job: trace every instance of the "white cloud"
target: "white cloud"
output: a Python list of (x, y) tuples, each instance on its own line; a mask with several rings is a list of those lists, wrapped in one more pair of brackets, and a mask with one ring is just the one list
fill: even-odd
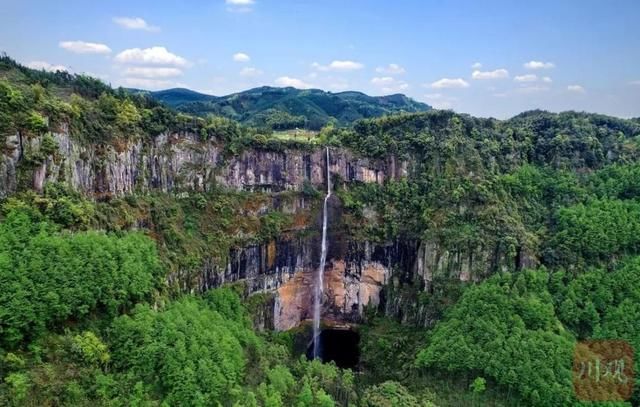
[(448, 78), (443, 78), (430, 84), (432, 85), (429, 86), (435, 89), (452, 88), (465, 88), (469, 87), (469, 83), (464, 80), (465, 79), (459, 78), (452, 79)]
[(586, 92), (585, 88), (580, 85), (569, 85), (567, 88), (568, 91), (578, 93), (584, 93)]
[(433, 108), (438, 109), (450, 109), (453, 107), (453, 103), (458, 99), (453, 97), (448, 97), (440, 93), (433, 93), (431, 94), (425, 94), (424, 97)]
[(534, 93), (544, 92), (549, 90), (549, 87), (545, 86), (535, 85), (530, 85), (526, 86), (523, 86), (515, 90), (517, 91), (515, 92), (527, 94)]
[(255, 0), (224, 0), (227, 5), (227, 11), (232, 12), (243, 13), (250, 12), (254, 9), (251, 7), (255, 4)]
[(395, 93), (403, 91), (409, 88), (409, 86), (406, 82), (401, 80), (397, 80), (392, 77), (386, 76), (388, 77), (375, 77), (371, 79), (371, 83), (375, 86), (379, 88), (384, 92), (389, 93)]
[(164, 80), (143, 78), (127, 78), (122, 79), (122, 85), (130, 87), (155, 90), (158, 89), (162, 89), (172, 87), (177, 85), (173, 82), (168, 80)]
[(251, 59), (249, 55), (245, 53), (240, 52), (233, 54), (232, 59), (236, 62), (247, 62)]
[(33, 61), (29, 63), (26, 66), (32, 69), (50, 71), (50, 72), (63, 71), (70, 71), (67, 67), (63, 65), (59, 65), (51, 64), (45, 61)]
[(534, 82), (538, 80), (538, 79), (537, 75), (533, 74), (527, 74), (523, 75), (515, 76), (514, 81), (519, 82)]
[(158, 46), (144, 49), (137, 48), (127, 49), (119, 53), (115, 58), (116, 62), (128, 64), (157, 65), (165, 65), (183, 67), (188, 65), (188, 61), (184, 58), (170, 52), (164, 47)]
[(302, 89), (308, 89), (313, 87), (312, 85), (305, 82), (300, 79), (284, 76), (276, 79), (275, 82), (276, 85), (284, 87), (292, 87)]
[(472, 69), (477, 70), (481, 68), (482, 67), (482, 63), (478, 62), (476, 62), (471, 65), (471, 67)]
[(322, 65), (316, 62), (313, 63), (312, 66), (314, 68), (321, 71), (350, 71), (362, 69), (365, 66), (361, 63), (349, 60), (334, 60), (328, 65)]
[(126, 29), (133, 30), (141, 30), (151, 32), (155, 32), (160, 31), (160, 27), (150, 25), (143, 19), (139, 17), (114, 17), (113, 22), (122, 27)]
[(263, 74), (263, 71), (259, 69), (252, 67), (246, 67), (241, 70), (239, 74), (242, 76), (249, 77), (254, 77), (259, 76)]
[(59, 47), (75, 53), (84, 54), (90, 53), (93, 54), (106, 54), (111, 53), (112, 50), (105, 44), (88, 42), (82, 41), (63, 41), (59, 43)]
[(381, 66), (376, 68), (376, 72), (384, 74), (392, 75), (396, 74), (402, 74), (406, 72), (406, 70), (401, 66), (397, 64), (393, 63), (392, 63), (387, 66)]
[(532, 60), (524, 64), (524, 67), (527, 69), (537, 70), (538, 69), (550, 69), (555, 67), (555, 64), (551, 62), (545, 62)]
[(167, 67), (128, 67), (124, 72), (126, 76), (149, 78), (167, 78), (179, 76), (183, 74), (182, 70), (177, 68)]
[(493, 71), (484, 71), (475, 70), (472, 74), (472, 78), (477, 80), (492, 79), (500, 79), (509, 77), (509, 72), (505, 69), (497, 69)]
[(546, 76), (542, 78), (542, 81), (546, 83), (551, 83), (553, 82), (551, 77)]
[(630, 81), (629, 84), (635, 86), (640, 86), (640, 80), (635, 80), (637, 81)]

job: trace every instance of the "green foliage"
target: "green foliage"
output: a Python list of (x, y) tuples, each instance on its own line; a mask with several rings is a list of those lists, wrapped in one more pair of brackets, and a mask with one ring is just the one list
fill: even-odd
[[(610, 312), (615, 314), (620, 307), (625, 308), (627, 303), (640, 303), (640, 257), (626, 258), (613, 272), (602, 269), (593, 269), (588, 272), (572, 277), (564, 273), (559, 273), (555, 280), (561, 282), (552, 287), (561, 320), (577, 337), (582, 339), (592, 337), (598, 332), (602, 332), (603, 324), (614, 322), (610, 317)], [(625, 334), (616, 336), (622, 338), (639, 334), (634, 330), (628, 330)], [(633, 318), (638, 312), (632, 312), (627, 316)]]
[(547, 284), (548, 275), (543, 272), (532, 272), (528, 271), (512, 275), (495, 276), (477, 286), (467, 289), (460, 300), (436, 327), (430, 337), (427, 345), (417, 356), (417, 366), (429, 367), (456, 373), (479, 372), (494, 379), (499, 385), (516, 390), (526, 402), (535, 405), (565, 405), (572, 401), (572, 390), (570, 364), (573, 350), (573, 338), (564, 332), (555, 314)]
[(412, 326), (406, 326), (387, 318), (376, 318), (371, 320), (360, 329), (360, 337), (361, 363), (363, 370), (367, 373), (365, 378), (372, 383), (376, 383), (388, 380), (402, 381), (413, 374), (414, 361), (417, 353), (424, 343), (424, 332)]
[[(180, 404), (198, 405), (208, 400), (224, 403), (232, 398), (233, 390), (243, 379), (247, 362), (244, 348), (258, 347), (258, 340), (244, 318), (232, 320), (209, 305), (203, 300), (191, 297), (186, 297), (170, 304), (164, 311), (158, 312), (147, 306), (137, 306), (132, 315), (119, 317), (115, 321), (111, 332), (113, 347), (113, 363), (116, 368), (129, 371), (134, 382), (141, 381), (158, 389), (158, 396), (171, 405)], [(214, 295), (217, 304), (223, 303), (222, 298), (236, 303), (225, 305), (226, 312), (239, 306), (237, 296), (227, 295)]]
[(9, 352), (4, 356), (4, 360), (3, 361), (5, 365), (4, 366), (9, 370), (16, 370), (25, 367), (25, 363), (26, 363), (23, 357), (17, 354), (16, 354)]
[(478, 394), (483, 393), (486, 389), (486, 380), (482, 377), (476, 377), (471, 384), (470, 387), (473, 392)]
[[(24, 136), (36, 136), (49, 131), (59, 131), (65, 124), (76, 139), (92, 143), (109, 143), (120, 144), (133, 140), (150, 138), (167, 131), (188, 131), (209, 133), (208, 125), (204, 120), (178, 114), (144, 94), (132, 94), (121, 89), (115, 90), (98, 80), (84, 75), (73, 75), (66, 72), (53, 73), (33, 70), (20, 65), (6, 56), (1, 56), (0, 61), (0, 76), (12, 78), (10, 81), (0, 79), (0, 134), (4, 136), (19, 133)], [(237, 137), (240, 134), (224, 134), (226, 138)], [(239, 131), (244, 135), (247, 131), (243, 128)]]
[(42, 139), (40, 149), (41, 153), (47, 156), (52, 155), (58, 151), (58, 145), (57, 143), (50, 134), (46, 134)]
[[(612, 272), (601, 268), (592, 269), (585, 273), (579, 274), (574, 276), (563, 272), (556, 273), (550, 286), (558, 312), (558, 316), (564, 325), (579, 339), (609, 339), (626, 340), (635, 350), (640, 349), (640, 333), (637, 322), (640, 317), (640, 257), (625, 258)], [(634, 403), (640, 402), (640, 379), (636, 376), (635, 392), (633, 398)], [(634, 362), (635, 372), (640, 368), (640, 362), (636, 358)]]
[(417, 112), (431, 109), (428, 105), (413, 100), (403, 95), (373, 97), (357, 92), (330, 93), (319, 90), (302, 90), (291, 88), (279, 88), (261, 87), (222, 97), (216, 97), (200, 94), (184, 89), (173, 89), (156, 92), (152, 92), (151, 96), (172, 106), (181, 111), (201, 116), (214, 115), (223, 116), (253, 126), (275, 130), (284, 130), (296, 128), (304, 128), (318, 130), (328, 123), (336, 123), (341, 126), (346, 126), (359, 119), (404, 112)]
[(316, 360), (308, 361), (302, 356), (292, 368), (291, 370), (298, 383), (303, 383), (302, 389), (300, 386), (295, 387), (293, 393), (288, 396), (285, 400), (287, 405), (302, 405), (299, 403), (311, 403), (309, 404), (301, 404), (306, 406), (321, 407), (339, 405), (346, 405), (357, 400), (354, 374), (349, 370), (342, 370), (338, 368), (333, 364), (324, 364)]
[(155, 245), (150, 239), (138, 233), (128, 233), (120, 237), (97, 232), (61, 233), (48, 223), (32, 219), (28, 210), (15, 210), (9, 211), (0, 226), (0, 344), (9, 348), (15, 348), (25, 341), (39, 336), (49, 328), (58, 327), (70, 318), (82, 318), (98, 308), (112, 316), (148, 296), (156, 285), (160, 270)]
[(272, 343), (266, 343), (253, 332), (246, 311), (237, 294), (229, 288), (211, 290), (204, 298), (187, 296), (170, 303), (159, 312), (148, 306), (138, 305), (131, 315), (124, 315), (115, 320), (109, 332), (112, 354), (111, 367), (122, 374), (117, 375), (124, 389), (131, 389), (143, 399), (156, 400), (173, 405), (179, 404), (194, 405), (227, 405), (286, 406), (290, 405), (313, 406), (334, 405), (334, 396), (344, 400), (356, 400), (353, 375), (334, 366), (304, 359), (291, 363), (287, 352), (281, 347)]
[[(361, 94), (262, 88), (224, 98), (206, 97), (182, 90), (162, 93), (184, 111), (179, 114), (142, 93), (113, 89), (87, 76), (31, 70), (0, 56), (0, 141), (17, 134), (23, 149), (18, 171), (29, 181), (27, 171), (47, 159), (60, 160), (55, 133), (69, 128), (72, 136), (102, 151), (105, 143), (118, 150), (131, 141), (143, 141), (143, 150), (161, 132), (188, 132), (221, 148), (227, 158), (250, 148), (282, 152), (315, 149), (320, 143), (350, 150), (398, 173), (407, 168), (408, 178), (385, 175), (385, 184), (338, 183), (344, 233), (355, 240), (380, 243), (399, 242), (438, 264), (428, 281), (400, 266), (381, 296), (386, 313), (402, 321), (380, 318), (369, 308), (362, 331), (362, 370), (357, 384), (353, 373), (328, 364), (290, 358), (293, 333), (257, 335), (251, 327), (250, 315), (232, 288), (212, 291), (200, 297), (169, 298), (160, 283), (162, 271), (170, 272), (172, 284), (191, 288), (198, 284), (204, 262), (226, 264), (230, 250), (294, 234), (294, 216), (263, 208), (288, 195), (228, 192), (211, 186), (206, 193), (186, 191), (173, 195), (150, 192), (95, 203), (59, 184), (46, 184), (42, 195), (27, 190), (2, 202), (0, 242), (0, 405), (236, 405), (240, 406), (423, 405), (426, 399), (455, 405), (506, 400), (508, 404), (565, 405), (573, 403), (569, 368), (574, 339), (622, 338), (640, 350), (640, 264), (636, 255), (640, 254), (640, 165), (640, 122), (582, 113), (527, 112), (505, 121), (474, 118), (448, 111), (396, 115), (357, 122), (351, 129), (337, 127), (361, 118), (426, 108), (400, 96), (374, 100)], [(273, 305), (272, 294), (257, 294), (247, 300), (252, 315)], [(329, 123), (319, 134), (272, 131), (300, 127), (317, 129)], [(323, 195), (306, 182), (301, 194), (313, 200)], [(539, 262), (551, 270), (519, 271)], [(420, 380), (438, 383), (424, 390)], [(260, 131), (233, 120), (261, 127)], [(460, 282), (460, 270), (469, 282)]]
[(366, 390), (360, 403), (361, 407), (393, 407), (397, 406), (416, 407), (436, 407), (433, 403), (426, 401), (421, 402), (404, 387), (399, 383), (392, 381), (387, 381), (371, 387)]
[(30, 385), (30, 382), (28, 376), (22, 373), (13, 373), (4, 378), (5, 383), (9, 386), (9, 399), (12, 405), (20, 405), (27, 397)]
[[(0, 80), (0, 119), (0, 135), (4, 137), (18, 133), (35, 136), (39, 135), (47, 130), (45, 118), (35, 109), (38, 107), (31, 94), (26, 95), (20, 90), (15, 88), (8, 82), (4, 80)], [(26, 89), (26, 93), (31, 89)]]
[(192, 270), (199, 272), (205, 259), (215, 259), (220, 264), (225, 263), (232, 247), (244, 246), (248, 244), (265, 242), (281, 235), (291, 225), (292, 217), (276, 211), (270, 211), (261, 215), (257, 209), (268, 201), (268, 195), (260, 193), (241, 193), (217, 190), (207, 193), (190, 193), (180, 197), (168, 194), (140, 195), (130, 196), (126, 199), (116, 199), (108, 203), (98, 205), (95, 211), (94, 222), (102, 228), (117, 230), (130, 228), (139, 221), (148, 226), (149, 232), (157, 240), (160, 253), (172, 272), (180, 269), (183, 273)]
[(332, 137), (367, 156), (380, 158), (393, 153), (404, 158), (413, 156), (417, 164), (427, 165), (436, 171), (443, 171), (453, 159), (462, 161), (467, 165), (479, 165), (489, 170), (500, 168), (504, 171), (526, 162), (542, 166), (547, 165), (557, 168), (597, 168), (614, 160), (625, 163), (638, 157), (636, 137), (640, 132), (640, 127), (637, 122), (599, 115), (571, 112), (556, 114), (540, 111), (527, 112), (503, 122), (492, 119), (480, 119), (447, 111), (433, 111), (420, 114), (400, 115), (360, 121), (355, 124), (353, 130), (337, 130)]
[(283, 230), (291, 226), (291, 217), (281, 212), (273, 211), (266, 214), (260, 218), (259, 238), (263, 241), (267, 241), (279, 237)]
[(303, 183), (302, 188), (302, 193), (305, 197), (313, 199), (319, 199), (322, 195), (322, 194), (312, 183), (307, 180), (306, 179)]
[(549, 244), (552, 250), (568, 265), (579, 264), (583, 258), (587, 263), (609, 259), (614, 255), (619, 255), (629, 253), (637, 253), (640, 246), (640, 203), (636, 201), (604, 200), (594, 200), (589, 202), (559, 209), (556, 214), (557, 232)]
[(4, 203), (1, 208), (1, 212), (7, 213), (13, 210), (32, 211), (36, 217), (45, 219), (64, 228), (77, 230), (80, 229), (87, 229), (90, 225), (95, 214), (95, 208), (92, 203), (80, 196), (80, 194), (71, 190), (63, 184), (55, 183), (47, 183), (44, 188), (43, 194), (39, 195), (30, 191), (8, 199)]
[(73, 341), (73, 350), (87, 363), (91, 365), (107, 364), (111, 358), (106, 345), (91, 331), (86, 331), (81, 334), (74, 336)]
[(286, 130), (298, 128), (306, 128), (306, 117), (301, 115), (295, 116), (286, 111), (284, 111), (273, 109), (268, 109), (258, 113), (257, 112), (251, 120), (254, 125), (272, 130)]

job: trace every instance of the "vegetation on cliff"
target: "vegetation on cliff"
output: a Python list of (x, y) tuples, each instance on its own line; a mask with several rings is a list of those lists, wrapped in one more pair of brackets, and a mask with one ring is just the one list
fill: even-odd
[[(309, 140), (247, 127), (222, 116), (201, 118), (177, 112), (145, 96), (114, 89), (86, 76), (32, 71), (5, 57), (0, 58), (0, 132), (4, 146), (8, 137), (39, 138), (39, 154), (24, 153), (20, 165), (39, 162), (58, 150), (50, 133), (68, 128), (74, 140), (96, 148), (152, 139), (162, 132), (188, 131), (221, 145), (228, 156), (247, 148), (312, 148), (319, 142), (350, 149), (361, 156), (407, 166), (408, 178), (390, 178), (382, 185), (337, 182), (345, 238), (380, 242), (413, 241), (424, 261), (435, 259), (427, 279), (408, 270), (394, 270), (379, 308), (367, 310), (362, 330), (362, 371), (358, 374), (297, 356), (292, 333), (258, 333), (252, 328), (250, 312), (262, 298), (255, 297), (244, 304), (241, 284), (194, 295), (181, 293), (199, 290), (196, 271), (208, 266), (226, 267), (231, 249), (303, 233), (312, 213), (285, 213), (274, 202), (298, 198), (298, 193), (231, 192), (217, 187), (205, 193), (189, 191), (174, 195), (153, 191), (94, 201), (61, 184), (48, 183), (41, 192), (30, 191), (27, 184), (2, 202), (0, 229), (0, 405), (128, 405), (323, 406), (353, 404), (368, 406), (492, 403), (496, 405), (567, 405), (579, 403), (571, 387), (571, 357), (577, 340), (621, 338), (640, 350), (640, 187), (640, 122), (592, 114), (528, 112), (505, 121), (475, 118), (446, 111), (396, 115), (358, 122), (348, 128), (327, 127)], [(298, 120), (297, 114), (279, 112), (267, 128)], [(299, 193), (312, 202), (320, 198), (313, 186), (305, 184)], [(640, 402), (637, 378), (633, 403)]]
[[(530, 112), (505, 121), (477, 119), (448, 112), (436, 112), (417, 115), (384, 118), (359, 123), (350, 130), (337, 130), (332, 134), (334, 143), (345, 144), (369, 157), (395, 156), (395, 160), (409, 160), (411, 177), (378, 185), (350, 185), (339, 192), (347, 214), (343, 217), (354, 239), (417, 240), (432, 245), (444, 260), (431, 266), (426, 296), (422, 276), (401, 279), (387, 288), (388, 303), (407, 303), (400, 318), (406, 321), (422, 321), (429, 329), (394, 329), (395, 344), (374, 328), (369, 339), (365, 336), (364, 356), (377, 380), (402, 378), (416, 393), (426, 378), (449, 378), (458, 388), (480, 376), (488, 387), (503, 389), (503, 400), (533, 405), (566, 405), (576, 402), (572, 386), (572, 360), (575, 341), (598, 338), (626, 340), (637, 349), (638, 328), (629, 326), (630, 319), (639, 317), (633, 305), (640, 290), (637, 261), (640, 249), (637, 242), (639, 213), (637, 183), (640, 131), (637, 122), (581, 113)], [(395, 366), (394, 361), (415, 359), (415, 366)], [(394, 369), (376, 369), (373, 360), (381, 360)], [(461, 275), (458, 257), (467, 262), (466, 275)], [(417, 319), (415, 312), (428, 314)]]
[(241, 125), (237, 122), (221, 116), (212, 114), (200, 117), (178, 112), (145, 94), (128, 92), (122, 88), (114, 89), (97, 79), (64, 71), (52, 72), (39, 71), (26, 68), (5, 55), (0, 57), (0, 142), (4, 143), (8, 136), (31, 137), (41, 136), (49, 131), (58, 132), (67, 129), (74, 139), (90, 144), (119, 146), (134, 141), (148, 141), (162, 133), (187, 132), (198, 134), (203, 141), (208, 140), (221, 144), (228, 155), (236, 154), (249, 147), (280, 151), (289, 148), (303, 149), (315, 145), (317, 140), (306, 137), (294, 138), (273, 137), (272, 129), (258, 129)]

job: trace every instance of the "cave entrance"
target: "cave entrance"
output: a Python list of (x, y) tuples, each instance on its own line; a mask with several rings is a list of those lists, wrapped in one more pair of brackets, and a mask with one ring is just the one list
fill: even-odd
[[(319, 357), (321, 361), (325, 363), (333, 361), (339, 367), (353, 369), (358, 365), (360, 356), (359, 346), (360, 336), (358, 332), (347, 329), (330, 329), (323, 329), (320, 334), (320, 344)], [(313, 359), (313, 340), (308, 347), (306, 354), (308, 359)]]

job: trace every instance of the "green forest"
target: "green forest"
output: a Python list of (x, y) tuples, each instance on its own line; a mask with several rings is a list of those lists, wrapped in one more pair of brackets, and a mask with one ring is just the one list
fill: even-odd
[[(41, 140), (39, 150), (25, 151), (17, 168), (18, 190), (0, 200), (0, 406), (359, 406), (363, 407), (493, 405), (570, 406), (589, 405), (628, 406), (640, 404), (640, 374), (636, 375), (631, 400), (594, 403), (579, 400), (572, 385), (572, 364), (576, 343), (583, 340), (624, 339), (640, 354), (640, 121), (587, 113), (530, 111), (507, 120), (483, 119), (444, 110), (392, 114), (375, 118), (329, 122), (311, 139), (277, 137), (278, 124), (253, 126), (215, 115), (193, 116), (176, 110), (149, 95), (113, 88), (89, 76), (31, 70), (4, 56), (0, 60), (0, 146), (12, 137)], [(300, 191), (270, 192), (233, 191), (217, 186), (205, 192), (182, 194), (146, 190), (104, 200), (85, 196), (61, 182), (46, 184), (42, 192), (32, 190), (32, 170), (59, 150), (51, 134), (67, 131), (75, 142), (100, 149), (140, 141), (147, 144), (162, 133), (194, 133), (202, 140), (220, 144), (224, 160), (251, 149), (279, 152), (343, 149), (368, 160), (408, 162), (408, 176), (378, 184), (332, 180), (341, 206), (344, 236), (357, 242), (424, 242), (474, 259), (464, 280), (444, 266), (427, 284), (423, 278), (399, 268), (383, 288), (384, 296), (398, 307), (368, 307), (356, 329), (360, 337), (360, 363), (352, 370), (305, 357), (306, 326), (280, 332), (256, 328), (256, 316), (269, 300), (269, 294), (246, 295), (245, 281), (238, 281), (201, 293), (176, 288), (166, 277), (179, 270), (199, 271), (208, 256), (224, 263), (231, 249), (268, 241), (290, 232), (297, 219), (272, 208), (253, 216), (242, 210), (249, 205), (266, 206), (274, 196), (284, 201), (304, 194), (317, 212), (323, 195), (310, 184)], [(260, 116), (242, 121), (250, 124), (273, 119)], [(635, 371), (640, 373), (640, 357), (636, 355)], [(283, 121), (302, 120), (280, 114)]]
[(239, 121), (243, 124), (269, 130), (288, 130), (298, 128), (317, 130), (330, 123), (346, 126), (359, 119), (378, 117), (385, 115), (404, 112), (411, 113), (426, 111), (430, 109), (428, 105), (399, 94), (375, 97), (352, 91), (333, 93), (315, 89), (301, 90), (293, 88), (275, 88), (265, 86), (220, 97), (206, 95), (186, 89), (169, 89), (150, 93), (151, 97), (183, 112), (200, 116), (217, 115)]

